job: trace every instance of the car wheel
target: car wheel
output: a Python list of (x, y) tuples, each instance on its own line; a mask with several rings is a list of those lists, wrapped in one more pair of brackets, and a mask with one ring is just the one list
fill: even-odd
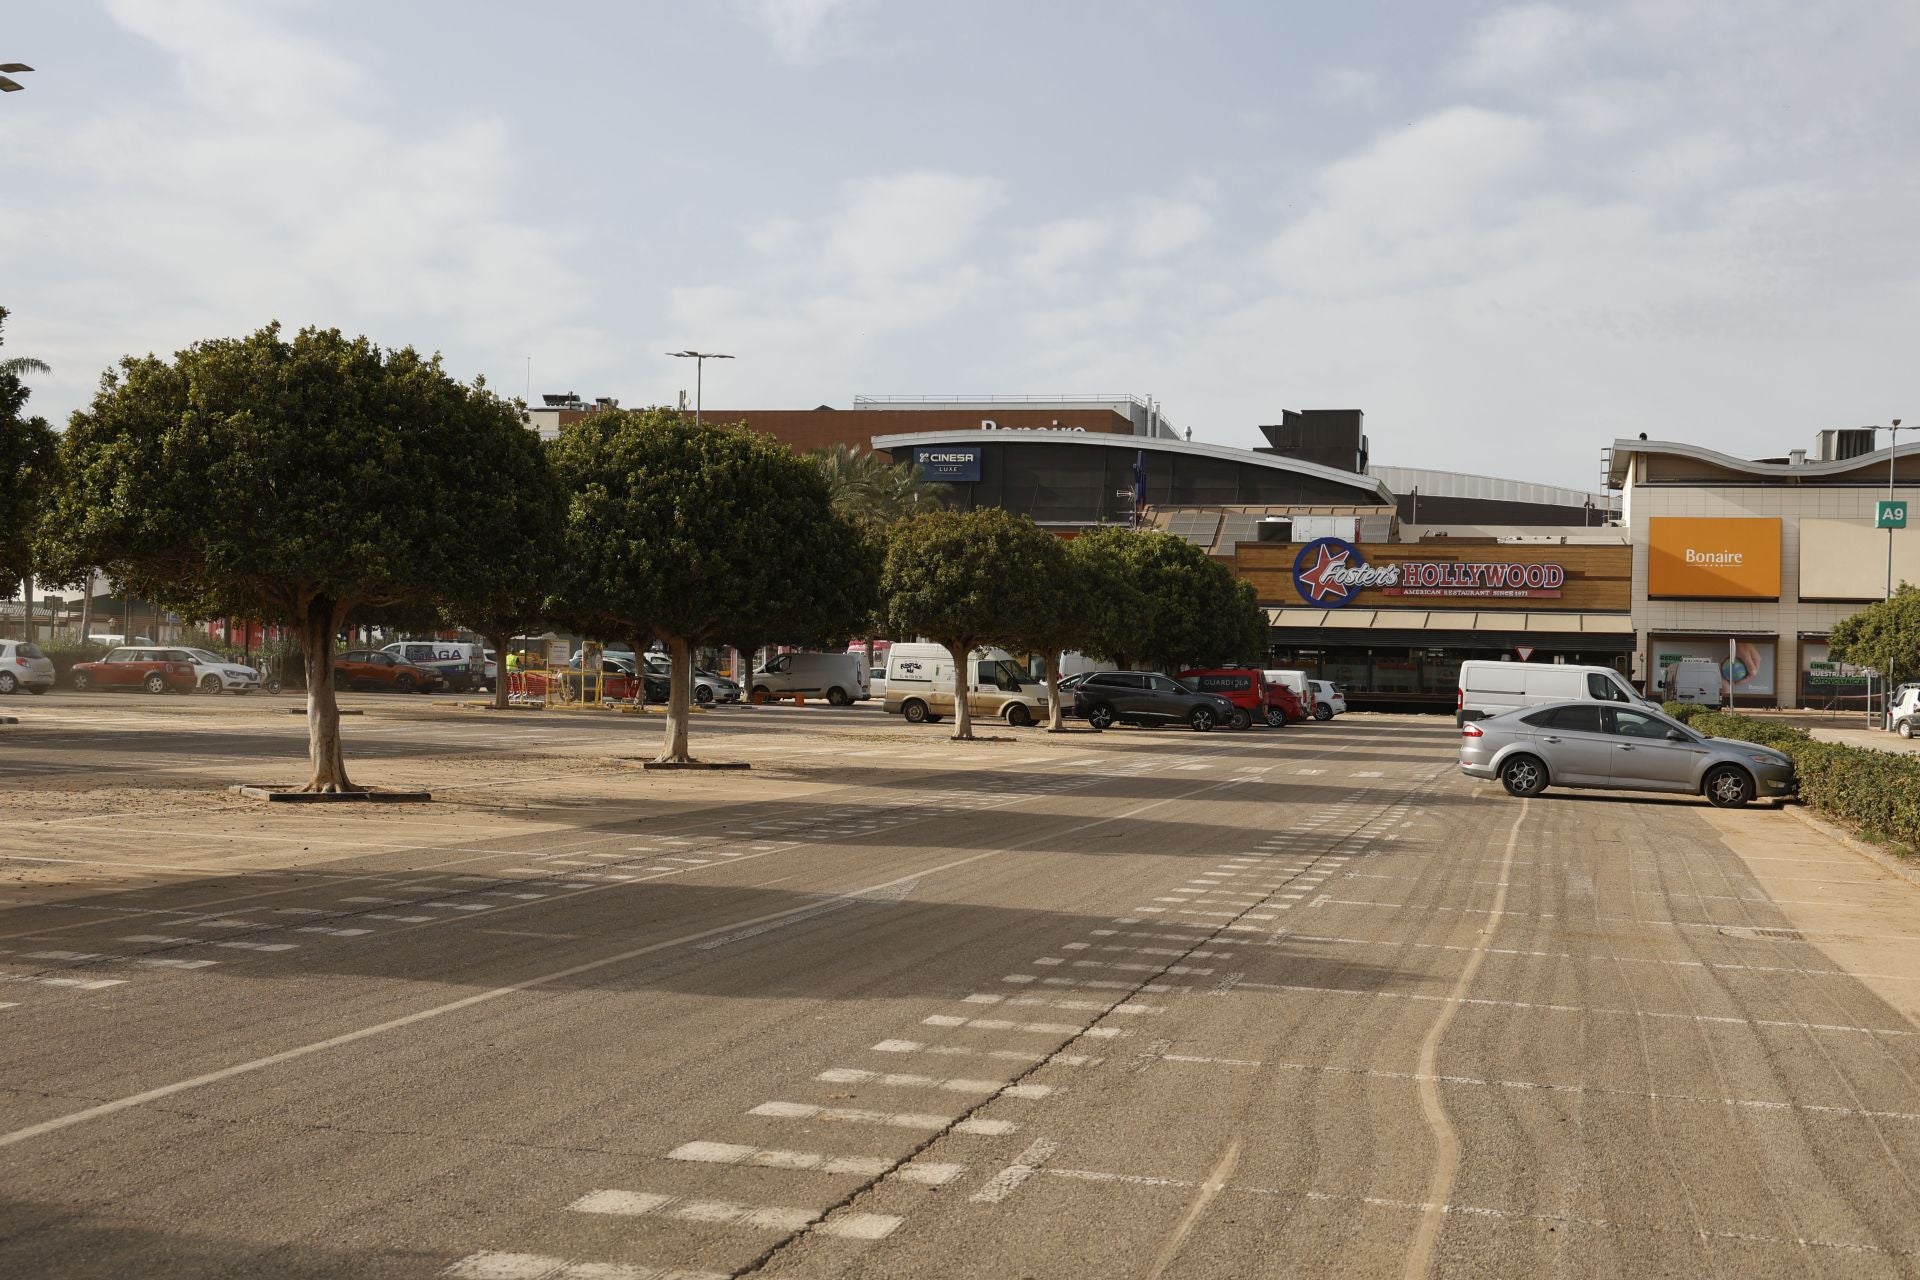
[(1709, 772), (1704, 783), (1705, 794), (1715, 806), (1730, 808), (1743, 807), (1753, 798), (1754, 784), (1745, 771), (1736, 766), (1722, 765)]
[(1333, 712), (1329, 703), (1318, 703), (1315, 708), (1314, 717), (1316, 721), (1330, 721), (1333, 717)]
[(917, 724), (929, 721), (928, 708), (925, 703), (916, 699), (907, 701), (902, 708), (903, 717), (909, 723)]
[(1113, 709), (1105, 704), (1099, 704), (1089, 708), (1086, 718), (1089, 725), (1096, 730), (1104, 731), (1112, 727), (1115, 722), (1115, 715)]
[(222, 683), (218, 675), (210, 674), (203, 677), (200, 681), (199, 686), (202, 691), (209, 693), (217, 693), (221, 691)]
[(1270, 707), (1266, 713), (1266, 722), (1269, 727), (1276, 728), (1284, 728), (1287, 724), (1287, 717), (1284, 709), (1277, 707)]
[(750, 701), (756, 705), (763, 705), (771, 700), (768, 688), (763, 685), (757, 685), (751, 690)]
[(168, 685), (164, 676), (156, 672), (149, 675), (143, 680), (143, 689), (150, 694), (164, 694), (168, 689)]
[(72, 672), (72, 684), (75, 691), (84, 692), (90, 688), (91, 682), (90, 677), (86, 672)]
[(1903, 719), (1896, 725), (1896, 732), (1902, 739), (1911, 739), (1914, 731), (1912, 719)]
[(1032, 716), (1028, 708), (1023, 704), (1016, 703), (1009, 705), (1004, 714), (1004, 718), (1007, 724), (1014, 727), (1026, 727), (1032, 723)]
[(852, 700), (845, 690), (837, 685), (828, 689), (826, 697), (829, 704), (838, 707), (850, 705)]
[(47, 685), (33, 685), (28, 687), (29, 692), (34, 695), (43, 695), (48, 692), (51, 686)]
[(702, 706), (710, 706), (714, 701), (715, 695), (710, 687), (703, 685), (696, 685), (694, 692), (694, 701)]
[(10, 672), (0, 671), (0, 694), (9, 695), (15, 693), (18, 687), (18, 679)]
[(1251, 713), (1244, 709), (1237, 709), (1229, 716), (1229, 727), (1237, 731), (1250, 728), (1252, 721)]
[(1528, 797), (1540, 794), (1548, 784), (1548, 774), (1545, 764), (1536, 757), (1529, 755), (1516, 755), (1509, 758), (1501, 767), (1500, 778), (1508, 793), (1518, 797)]
[(1188, 715), (1188, 722), (1192, 730), (1196, 732), (1209, 732), (1216, 726), (1216, 717), (1213, 711), (1204, 707), (1197, 707)]
[(415, 679), (410, 675), (402, 672), (394, 679), (394, 689), (398, 692), (403, 694), (412, 692), (415, 686)]

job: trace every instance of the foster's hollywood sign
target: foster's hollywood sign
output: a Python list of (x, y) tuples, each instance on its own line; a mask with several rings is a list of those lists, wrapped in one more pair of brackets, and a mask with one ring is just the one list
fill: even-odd
[(1362, 591), (1372, 590), (1389, 597), (1424, 597), (1458, 599), (1559, 599), (1567, 579), (1566, 567), (1560, 563), (1450, 560), (1405, 560), (1371, 565), (1353, 543), (1329, 536), (1305, 544), (1296, 556), (1293, 568), (1294, 585), (1302, 601), (1320, 608), (1337, 608), (1353, 603)]

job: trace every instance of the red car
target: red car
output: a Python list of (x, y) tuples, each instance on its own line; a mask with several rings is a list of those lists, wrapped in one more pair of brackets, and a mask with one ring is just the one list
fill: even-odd
[(139, 688), (155, 695), (168, 692), (191, 693), (197, 687), (198, 675), (190, 654), (178, 649), (136, 647), (115, 648), (98, 661), (73, 664), (72, 671), (73, 688), (77, 691)]
[(1234, 705), (1234, 711), (1228, 721), (1230, 728), (1245, 729), (1257, 720), (1276, 728), (1304, 718), (1298, 702), (1288, 689), (1265, 682), (1260, 670), (1244, 668), (1218, 668), (1181, 671), (1174, 677), (1191, 689), (1224, 697)]
[(333, 667), (335, 688), (341, 690), (361, 689), (404, 693), (433, 691), (445, 683), (439, 673), (431, 669), (417, 666), (384, 651), (355, 650), (343, 653), (335, 658)]

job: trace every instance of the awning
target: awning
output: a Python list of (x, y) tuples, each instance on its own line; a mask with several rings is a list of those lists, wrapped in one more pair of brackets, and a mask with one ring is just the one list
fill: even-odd
[(1568, 612), (1378, 610), (1350, 609), (1319, 610), (1293, 607), (1267, 608), (1268, 626), (1288, 630), (1432, 632), (1437, 633), (1519, 633), (1632, 635), (1636, 631), (1629, 615)]

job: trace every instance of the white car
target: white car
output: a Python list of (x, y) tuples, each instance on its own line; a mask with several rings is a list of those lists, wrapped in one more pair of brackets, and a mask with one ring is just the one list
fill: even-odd
[(1312, 695), (1311, 713), (1316, 720), (1326, 721), (1347, 711), (1347, 704), (1343, 691), (1329, 681), (1314, 679), (1307, 682)]
[(886, 666), (875, 666), (870, 668), (869, 681), (869, 696), (884, 701), (887, 687), (886, 672)]
[(1911, 739), (1920, 724), (1920, 685), (1904, 685), (1896, 688), (1895, 700), (1887, 713), (1886, 726), (1901, 737)]
[(188, 656), (195, 670), (199, 691), (213, 693), (227, 691), (242, 695), (260, 688), (260, 674), (257, 669), (238, 662), (230, 662), (207, 650), (195, 648), (183, 649)]
[(0, 694), (12, 694), (23, 688), (36, 695), (45, 693), (54, 686), (56, 674), (54, 663), (32, 642), (16, 640), (0, 640)]

